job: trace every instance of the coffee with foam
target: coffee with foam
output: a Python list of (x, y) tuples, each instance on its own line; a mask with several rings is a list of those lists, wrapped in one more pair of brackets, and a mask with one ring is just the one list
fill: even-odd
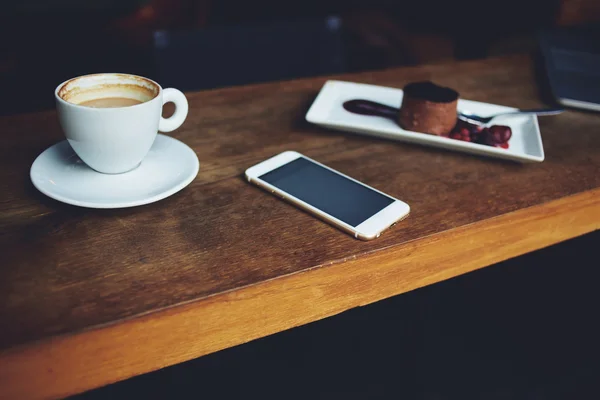
[[(184, 121), (188, 112), (188, 103), (184, 94), (173, 88), (162, 89), (156, 82), (143, 77), (125, 74), (106, 73), (83, 76), (69, 80), (59, 85), (55, 90), (55, 96), (59, 121), (69, 143), (77, 155), (91, 168), (101, 173), (116, 174), (131, 171), (140, 165), (152, 146), (158, 132), (170, 132), (178, 128)], [(176, 110), (170, 118), (162, 118), (163, 105), (168, 102), (173, 102)]]
[(58, 91), (58, 96), (62, 99), (72, 104), (88, 107), (99, 108), (110, 108), (127, 107), (147, 102), (156, 97), (159, 93), (159, 89), (155, 83), (142, 77), (122, 74), (96, 74), (73, 79), (65, 83)]

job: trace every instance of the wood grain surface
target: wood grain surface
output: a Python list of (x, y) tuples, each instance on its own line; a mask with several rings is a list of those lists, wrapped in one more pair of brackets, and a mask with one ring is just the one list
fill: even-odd
[[(29, 182), (29, 166), (39, 153), (62, 138), (54, 112), (1, 118), (3, 141), (0, 156), (0, 398), (50, 398), (68, 395), (177, 363), (480, 268), (600, 228), (600, 115), (574, 111), (539, 120), (547, 157), (545, 163), (523, 165), (319, 129), (304, 122), (304, 114), (326, 78), (318, 78), (187, 94), (191, 105), (187, 122), (172, 135), (193, 147), (202, 163), (198, 177), (187, 189), (158, 203), (124, 210), (91, 210), (60, 204), (38, 193)], [(360, 242), (248, 184), (240, 176), (246, 168), (281, 151), (294, 149), (411, 204), (411, 216), (373, 242)], [(409, 81), (429, 79), (458, 90), (464, 98), (519, 107), (542, 106), (529, 57), (520, 56), (472, 62), (444, 64), (341, 76), (335, 78), (402, 88)]]

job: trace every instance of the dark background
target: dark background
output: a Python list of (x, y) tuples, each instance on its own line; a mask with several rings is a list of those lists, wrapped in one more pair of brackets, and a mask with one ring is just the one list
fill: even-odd
[(53, 108), (53, 89), (61, 82), (73, 76), (96, 72), (130, 72), (155, 78), (165, 85), (173, 83), (183, 90), (193, 90), (263, 81), (436, 62), (452, 59), (480, 58), (514, 52), (530, 51), (535, 47), (534, 32), (544, 27), (576, 25), (595, 21), (600, 18), (600, 2), (593, 0), (506, 0), (494, 3), (470, 0), (441, 1), (437, 0), (387, 0), (363, 1), (324, 0), (284, 1), (262, 0), (246, 1), (232, 0), (2, 0), (0, 10), (0, 83), (2, 90), (0, 113), (7, 114)]

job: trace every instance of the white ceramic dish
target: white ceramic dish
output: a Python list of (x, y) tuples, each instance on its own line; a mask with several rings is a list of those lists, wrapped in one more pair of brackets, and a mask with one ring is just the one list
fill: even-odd
[(121, 208), (137, 206), (158, 201), (178, 192), (192, 182), (199, 170), (199, 161), (194, 151), (182, 142), (168, 136), (158, 134), (148, 154), (137, 169), (121, 174), (103, 174), (92, 169), (82, 162), (66, 140), (51, 146), (36, 158), (30, 170), (30, 177), (35, 187), (47, 196), (62, 202), (78, 206), (92, 208)]
[[(416, 132), (403, 130), (395, 121), (383, 117), (359, 115), (346, 111), (342, 105), (345, 101), (356, 99), (364, 99), (399, 108), (402, 100), (403, 91), (399, 89), (341, 81), (327, 81), (306, 115), (306, 121), (328, 128), (431, 146), (520, 162), (542, 162), (545, 156), (537, 118), (533, 115), (523, 115), (498, 118), (494, 120), (494, 124), (511, 126), (513, 134), (509, 142), (509, 149), (499, 148)], [(516, 109), (511, 107), (460, 99), (458, 103), (459, 110), (485, 116)]]

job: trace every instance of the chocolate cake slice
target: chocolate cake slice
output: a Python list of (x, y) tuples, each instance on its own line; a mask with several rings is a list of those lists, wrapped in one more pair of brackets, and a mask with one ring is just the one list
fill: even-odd
[(403, 129), (435, 135), (447, 136), (451, 131), (455, 125), (457, 120), (457, 104), (459, 96), (458, 92), (452, 89), (440, 86), (428, 81), (410, 83), (404, 87), (404, 93), (401, 107), (398, 116), (398, 123)]

